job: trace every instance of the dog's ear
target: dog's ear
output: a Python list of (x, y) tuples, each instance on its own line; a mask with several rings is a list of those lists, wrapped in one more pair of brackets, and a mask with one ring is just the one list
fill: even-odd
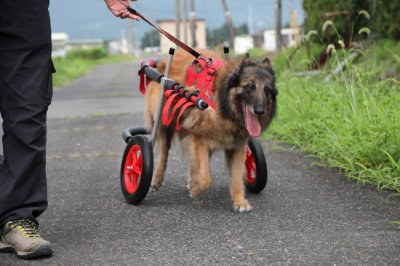
[(239, 70), (240, 69), (236, 69), (235, 72), (230, 75), (229, 75), (228, 79), (226, 83), (226, 88), (228, 89), (233, 87), (237, 87), (239, 85), (240, 81), (240, 75), (238, 74)]
[(259, 65), (260, 68), (264, 69), (273, 75), (274, 75), (274, 70), (273, 72), (272, 66), (268, 57), (265, 57), (261, 62)]
[(240, 70), (240, 74), (241, 74), (243, 70), (246, 65), (254, 64), (255, 63), (251, 61), (249, 53), (246, 53), (243, 57), (241, 62), (239, 66)]
[(242, 58), (240, 63), (236, 68), (234, 72), (229, 76), (227, 83), (227, 87), (230, 88), (238, 86), (240, 82), (240, 77), (242, 74), (243, 70), (246, 65), (250, 63), (250, 58), (249, 53), (246, 53), (243, 58)]

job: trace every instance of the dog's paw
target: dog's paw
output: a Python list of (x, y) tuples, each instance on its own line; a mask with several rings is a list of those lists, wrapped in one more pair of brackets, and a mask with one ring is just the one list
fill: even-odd
[(156, 192), (160, 189), (161, 185), (162, 184), (151, 184), (150, 188), (151, 192)]
[(192, 187), (189, 189), (190, 197), (195, 199), (196, 198), (197, 198), (203, 194), (208, 190), (204, 188), (203, 188), (196, 186), (198, 187)]
[(196, 183), (189, 185), (189, 190), (191, 199), (192, 198), (196, 198), (202, 195), (208, 191), (211, 185), (211, 181), (208, 182)]
[(244, 200), (242, 201), (233, 203), (233, 207), (235, 211), (240, 213), (249, 212), (252, 208), (251, 204), (246, 200)]
[(193, 190), (189, 184), (188, 186), (189, 194), (190, 198), (195, 199), (196, 199), (202, 194), (197, 190)]

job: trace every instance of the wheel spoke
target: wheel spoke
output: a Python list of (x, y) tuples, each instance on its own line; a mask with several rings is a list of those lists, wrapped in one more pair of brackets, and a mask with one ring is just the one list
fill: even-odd
[(247, 146), (246, 153), (246, 157), (245, 164), (247, 172), (247, 182), (252, 183), (254, 183), (256, 180), (256, 166), (255, 162), (254, 157), (249, 148)]
[(138, 151), (136, 155), (135, 159), (132, 166), (133, 167), (132, 170), (136, 175), (136, 176), (140, 176), (142, 172), (142, 157), (140, 151)]
[(142, 171), (142, 160), (141, 148), (137, 145), (133, 145), (130, 150), (128, 154), (127, 153), (125, 168), (125, 186), (127, 190), (129, 193), (133, 193), (136, 191), (140, 178)]
[(137, 160), (136, 153), (136, 151), (131, 151), (133, 152), (130, 152), (131, 161), (131, 165), (134, 166)]

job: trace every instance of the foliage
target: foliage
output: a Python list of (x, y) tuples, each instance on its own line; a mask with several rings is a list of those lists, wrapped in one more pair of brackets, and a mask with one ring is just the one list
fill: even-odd
[(373, 21), (372, 27), (383, 36), (389, 37), (398, 40), (400, 39), (400, 15), (399, 17), (400, 11), (400, 1), (385, 0), (375, 1), (369, 0), (370, 3), (372, 1), (373, 4), (371, 4), (373, 10), (372, 15)]
[[(326, 76), (330, 75), (339, 62), (346, 59), (350, 51), (340, 50), (335, 51), (330, 62), (321, 72), (321, 76), (298, 76), (296, 70), (301, 70), (302, 60), (307, 57), (305, 49), (297, 49), (298, 53), (287, 64), (288, 56), (288, 51), (281, 53), (274, 63), (277, 75), (279, 93), (278, 98), (279, 103), (278, 115), (267, 134), (269, 138), (294, 144), (316, 157), (321, 164), (340, 168), (349, 178), (354, 179), (363, 184), (370, 184), (376, 186), (378, 190), (389, 189), (400, 195), (400, 113), (398, 106), (400, 99), (400, 59), (400, 45), (396, 42), (388, 40), (380, 40), (371, 44), (364, 49), (362, 58), (357, 62), (346, 62), (346, 71), (326, 81)], [(392, 77), (386, 77), (381, 74), (391, 68), (395, 69), (396, 74)]]
[(141, 43), (141, 48), (143, 49), (146, 47), (151, 47), (160, 46), (160, 33), (156, 30), (146, 31), (142, 38)]
[[(366, 27), (370, 28), (372, 33), (378, 33), (382, 36), (396, 39), (400, 39), (400, 15), (400, 1), (382, 0), (378, 1), (374, 0), (338, 0), (334, 1), (328, 0), (304, 0), (303, 7), (306, 13), (305, 27), (307, 31), (317, 29), (321, 29), (323, 24), (327, 20), (332, 20), (338, 30), (339, 35), (348, 42), (350, 37), (357, 37), (356, 33), (362, 28)], [(326, 16), (328, 12), (343, 12), (347, 10), (350, 14), (349, 18), (343, 15), (333, 16)], [(330, 34), (326, 33), (325, 32), (324, 39), (334, 38), (337, 34), (331, 31)], [(364, 10), (368, 13), (359, 13)], [(364, 14), (369, 14), (369, 16), (362, 15)], [(334, 39), (329, 40), (333, 41)]]
[[(226, 23), (224, 25), (218, 28), (212, 29), (207, 28), (206, 31), (206, 42), (208, 47), (214, 47), (228, 41), (230, 38), (228, 27)], [(239, 26), (234, 28), (235, 35), (244, 35), (249, 33), (247, 24), (243, 24)]]
[(381, 40), (377, 41), (375, 45), (371, 46), (369, 50), (373, 57), (371, 57), (366, 67), (371, 67), (378, 70), (380, 74), (387, 74), (383, 77), (391, 77), (389, 71), (393, 73), (400, 73), (400, 43), (396, 41), (390, 40)]
[(67, 58), (78, 58), (90, 60), (95, 60), (99, 59), (104, 58), (107, 56), (107, 52), (105, 48), (103, 47), (95, 47), (97, 48), (87, 49), (75, 49), (69, 52), (67, 56)]
[[(266, 52), (263, 48), (259, 47), (257, 47), (255, 48), (249, 49), (248, 52), (251, 58), (261, 58), (266, 57)], [(271, 60), (270, 56), (269, 57)]]

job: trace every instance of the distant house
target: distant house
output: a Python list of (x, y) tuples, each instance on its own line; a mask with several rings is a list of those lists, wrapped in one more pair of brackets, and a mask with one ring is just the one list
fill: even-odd
[(69, 41), (68, 43), (69, 49), (78, 49), (76, 48), (83, 49), (90, 49), (94, 48), (103, 47), (104, 45), (104, 41), (100, 39), (91, 39), (87, 40), (77, 40)]
[[(89, 49), (93, 48), (102, 47), (106, 44), (105, 43), (104, 41), (99, 39), (89, 40), (69, 40), (69, 37), (67, 33), (61, 32), (54, 32), (51, 34), (52, 42), (52, 57), (65, 57), (69, 51), (73, 50), (74, 49)], [(123, 52), (126, 50), (122, 51)]]
[(105, 45), (107, 49), (108, 54), (114, 55), (117, 54), (127, 54), (131, 52), (132, 48), (130, 48), (129, 44), (127, 40), (128, 39), (121, 39), (119, 40), (110, 40), (105, 42)]
[(52, 57), (65, 57), (66, 54), (68, 50), (68, 46), (69, 38), (68, 34), (63, 32), (56, 32), (51, 34), (52, 44)]
[(78, 40), (69, 40), (69, 37), (67, 33), (59, 32), (52, 32), (52, 57), (66, 57), (67, 53), (74, 49), (90, 49), (94, 48), (105, 47), (109, 54), (124, 54), (134, 53), (138, 52), (130, 46), (127, 39), (123, 38), (115, 40), (109, 40), (105, 41), (100, 39)]
[[(299, 38), (300, 32), (299, 28), (282, 28), (281, 31), (282, 41), (282, 45), (285, 47), (289, 47), (293, 46), (298, 42)], [(264, 31), (264, 49), (268, 51), (272, 51), (276, 50), (276, 37), (275, 30), (273, 29), (267, 29), (265, 30)]]
[[(184, 42), (193, 48), (201, 48), (206, 49), (206, 34), (205, 19), (195, 19), (196, 31), (196, 39), (197, 45), (192, 47), (192, 37), (190, 33), (190, 24), (188, 20), (185, 26), (182, 20), (180, 23), (180, 30), (179, 39)], [(161, 28), (168, 32), (177, 38), (176, 24), (176, 20), (169, 19), (171, 20), (159, 20), (158, 22)], [(173, 43), (163, 35), (160, 35), (160, 51), (163, 53), (167, 53), (170, 47), (175, 47), (177, 46)], [(184, 39), (186, 35), (186, 40)], [(186, 28), (186, 33), (185, 31)]]
[(254, 40), (252, 36), (248, 35), (239, 35), (234, 38), (234, 47), (235, 53), (240, 54), (242, 54), (248, 52), (248, 50), (254, 48)]

